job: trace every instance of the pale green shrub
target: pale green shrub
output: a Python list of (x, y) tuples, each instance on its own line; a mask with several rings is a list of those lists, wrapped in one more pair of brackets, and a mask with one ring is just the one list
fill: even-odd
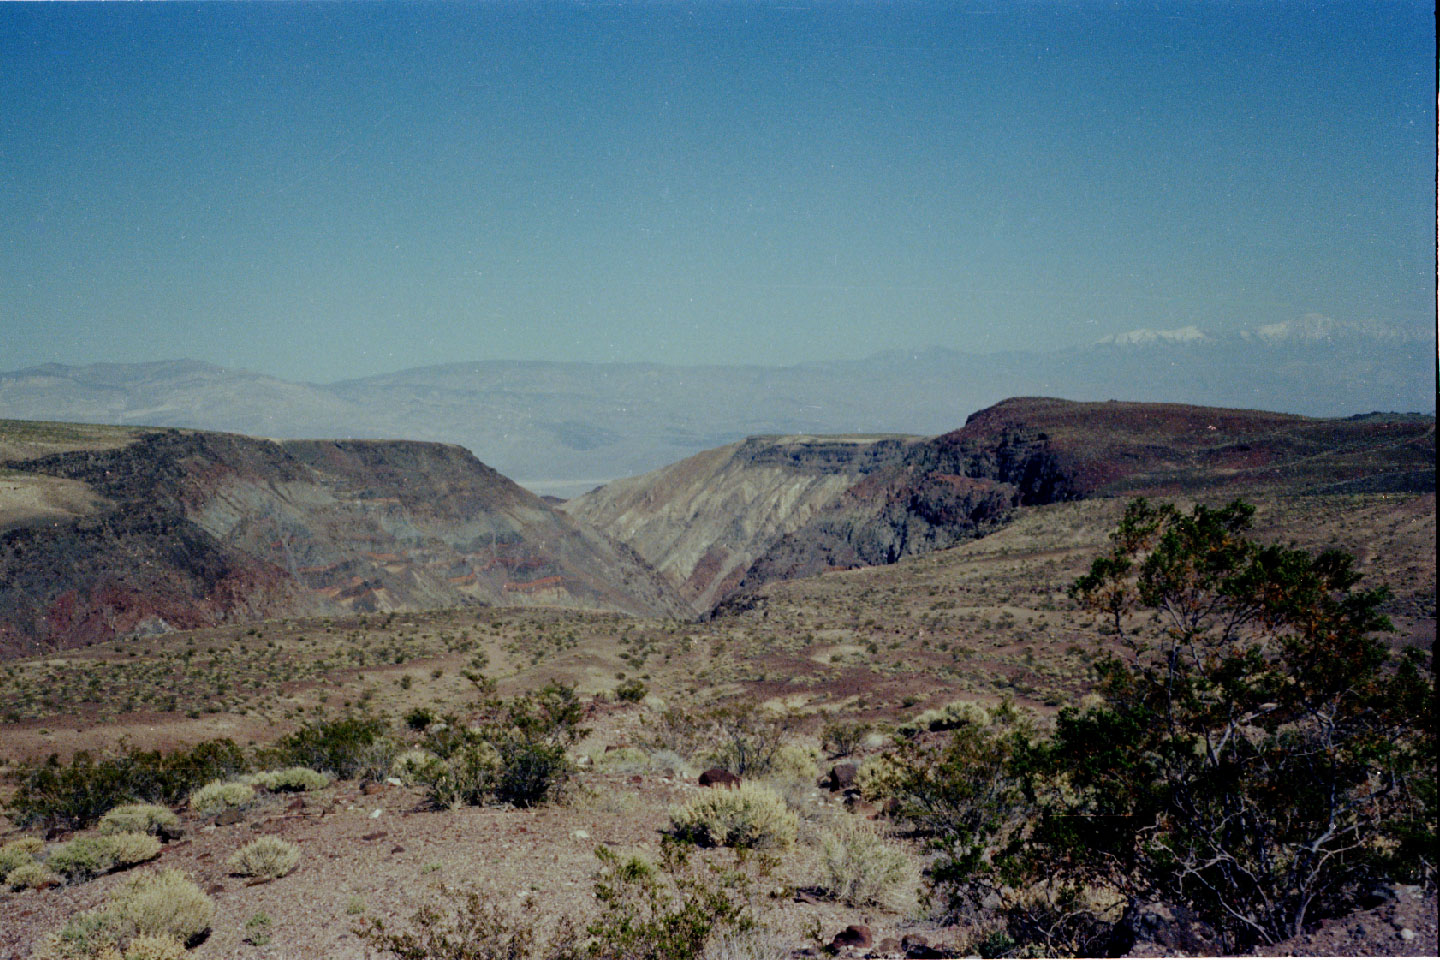
[(303, 766), (296, 766), (285, 769), (261, 772), (247, 776), (243, 781), (255, 785), (261, 786), (272, 792), (304, 792), (322, 789), (329, 785), (330, 777), (326, 774)]
[(676, 836), (706, 846), (726, 846), (746, 848), (781, 848), (791, 846), (795, 841), (798, 825), (796, 816), (772, 789), (746, 781), (733, 789), (717, 788), (709, 789), (686, 804), (672, 809), (669, 813)]
[(401, 780), (406, 786), (412, 786), (419, 782), (418, 777), (419, 772), (438, 758), (428, 751), (420, 749), (411, 749), (402, 752), (396, 757), (391, 766), (390, 771), (391, 776)]
[(602, 752), (592, 755), (594, 767), (597, 771), (616, 773), (640, 773), (649, 770), (651, 759), (644, 750), (631, 746), (624, 746), (608, 751)]
[(0, 877), (7, 876), (10, 872), (18, 867), (34, 862), (35, 857), (44, 847), (43, 841), (36, 837), (26, 836), (0, 846)]
[(142, 935), (134, 938), (126, 948), (121, 960), (181, 960), (185, 955), (185, 946), (173, 937)]
[(245, 845), (231, 855), (227, 862), (233, 873), (266, 881), (277, 879), (290, 873), (296, 866), (300, 858), (300, 851), (297, 845), (275, 836), (262, 836)]
[(108, 812), (100, 819), (97, 828), (102, 835), (111, 835), (123, 833), (140, 833), (151, 834), (167, 840), (178, 838), (183, 833), (178, 816), (169, 809), (160, 805), (140, 803), (117, 807)]
[(182, 943), (190, 942), (209, 928), (214, 914), (214, 904), (195, 883), (178, 870), (168, 869), (148, 873), (138, 876), (112, 894), (105, 911), (117, 917), (137, 936), (168, 937)]
[(38, 889), (57, 883), (59, 878), (51, 869), (44, 864), (32, 860), (28, 863), (16, 866), (5, 875), (5, 885), (15, 890)]
[(895, 786), (901, 773), (901, 767), (890, 754), (881, 754), (867, 759), (861, 764), (856, 773), (855, 785), (865, 799), (875, 801), (893, 796)]
[(819, 775), (819, 753), (813, 748), (791, 743), (787, 743), (778, 748), (773, 756), (768, 774), (769, 778), (784, 781), (799, 781), (812, 785)]
[(820, 833), (818, 882), (816, 886), (830, 897), (856, 907), (879, 906), (899, 911), (913, 905), (920, 878), (919, 868), (912, 855), (905, 847), (883, 836), (871, 821), (847, 815), (832, 828)]
[(53, 847), (47, 857), (47, 865), (56, 872), (63, 875), (71, 882), (81, 882), (112, 871), (141, 863), (157, 857), (162, 846), (159, 840), (147, 834), (135, 833), (123, 833), (104, 836), (81, 836)]
[(118, 953), (118, 945), (128, 934), (126, 922), (107, 909), (97, 909), (76, 914), (70, 917), (62, 929), (43, 938), (32, 953), (32, 960), (98, 960), (108, 955), (112, 957)]
[(255, 794), (253, 787), (243, 782), (223, 782), (217, 781), (206, 785), (195, 791), (190, 798), (190, 807), (201, 815), (209, 816), (233, 809), (244, 809), (254, 802)]

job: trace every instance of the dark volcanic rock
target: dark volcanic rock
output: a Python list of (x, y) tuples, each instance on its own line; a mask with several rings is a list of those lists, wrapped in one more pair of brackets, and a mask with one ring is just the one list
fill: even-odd
[(733, 788), (741, 784), (741, 778), (727, 770), (719, 767), (708, 769), (700, 774), (698, 781), (700, 785), (706, 787), (721, 786)]

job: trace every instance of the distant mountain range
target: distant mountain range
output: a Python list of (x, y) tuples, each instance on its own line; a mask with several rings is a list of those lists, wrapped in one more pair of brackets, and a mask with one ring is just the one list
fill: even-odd
[(0, 374), (0, 417), (198, 428), (280, 438), (325, 437), (400, 438), (460, 443), (489, 465), (536, 492), (569, 497), (615, 478), (647, 472), (687, 456), (758, 434), (873, 433), (935, 434), (951, 429), (972, 412), (1014, 395), (1172, 402), (1273, 410), (1317, 416), (1341, 416), (1377, 410), (1434, 412), (1436, 342), (1377, 324), (1350, 323), (1314, 315), (1235, 334), (1211, 334), (1194, 327), (1130, 331), (1081, 348), (976, 354), (941, 348), (883, 353), (863, 360), (778, 367), (488, 361), (439, 365), (327, 384), (298, 382), (186, 360), (134, 364), (46, 365)]

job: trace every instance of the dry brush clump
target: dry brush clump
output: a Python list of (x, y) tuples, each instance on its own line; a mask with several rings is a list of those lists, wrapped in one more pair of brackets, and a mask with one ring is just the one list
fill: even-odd
[(734, 788), (715, 788), (707, 790), (689, 802), (669, 811), (675, 837), (704, 846), (722, 846), (750, 849), (788, 848), (794, 844), (798, 828), (797, 817), (773, 789), (750, 782), (745, 782)]
[(295, 844), (275, 836), (262, 836), (246, 844), (230, 856), (227, 863), (233, 873), (266, 882), (284, 877), (294, 870), (300, 859), (300, 848)]
[(306, 792), (324, 789), (332, 782), (327, 774), (302, 766), (293, 766), (285, 769), (264, 771), (248, 775), (243, 780), (251, 785), (262, 787), (271, 792)]
[(35, 960), (98, 960), (103, 957), (119, 957), (123, 960), (167, 960), (178, 955), (162, 940), (183, 946), (199, 939), (210, 927), (214, 913), (214, 904), (195, 883), (179, 871), (171, 869), (143, 874), (112, 891), (103, 906), (74, 915), (61, 930), (42, 939), (33, 956)]
[(156, 804), (127, 804), (113, 809), (102, 816), (97, 825), (98, 832), (104, 835), (127, 833), (141, 833), (153, 835), (165, 841), (179, 838), (183, 833), (179, 818), (172, 810)]
[(895, 911), (904, 911), (914, 906), (921, 878), (917, 858), (904, 845), (885, 836), (873, 822), (856, 816), (846, 815), (831, 827), (820, 831), (817, 855), (817, 888), (831, 898), (856, 907), (876, 906)]
[(161, 849), (160, 840), (148, 834), (136, 833), (120, 833), (107, 835), (75, 837), (50, 849), (44, 858), (48, 867), (71, 882), (82, 882), (113, 871), (137, 865), (157, 857)]
[(203, 816), (213, 816), (229, 810), (244, 810), (255, 802), (255, 789), (247, 783), (239, 781), (209, 783), (194, 792), (190, 798), (190, 806), (197, 813)]

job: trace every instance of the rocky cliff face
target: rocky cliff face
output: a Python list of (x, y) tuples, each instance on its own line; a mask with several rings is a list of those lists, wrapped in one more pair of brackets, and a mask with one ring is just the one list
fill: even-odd
[(672, 467), (601, 488), (566, 505), (568, 510), (635, 547), (641, 555), (681, 584), (683, 594), (701, 610), (769, 581), (812, 575), (831, 569), (890, 563), (987, 534), (1008, 522), (1018, 508), (1092, 496), (1143, 494), (1166, 496), (1227, 496), (1259, 491), (1434, 490), (1435, 435), (1433, 418), (1383, 415), (1337, 420), (1170, 404), (1086, 403), (1021, 397), (978, 412), (960, 430), (924, 440), (845, 438), (758, 438), (700, 455)]
[(252, 617), (451, 606), (478, 603), (560, 606), (650, 615), (689, 613), (666, 581), (626, 547), (563, 514), (481, 463), (462, 448), (440, 444), (380, 441), (269, 441), (233, 435), (174, 431), (134, 432), (122, 443), (78, 448), (5, 462), (0, 504), (0, 651), (11, 653), (101, 640), (166, 623), (177, 628)]

